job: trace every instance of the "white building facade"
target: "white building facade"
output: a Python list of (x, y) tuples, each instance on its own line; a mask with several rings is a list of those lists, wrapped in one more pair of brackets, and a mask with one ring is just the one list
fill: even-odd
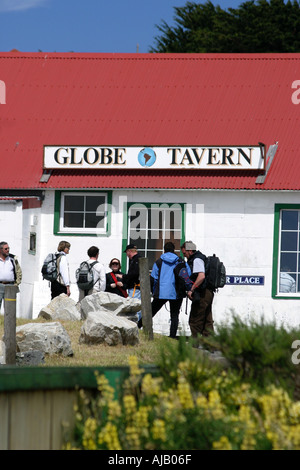
[[(6, 92), (0, 100), (0, 154), (3, 170), (0, 174), (0, 211), (1, 241), (7, 241), (20, 262), (24, 274), (17, 300), (17, 316), (36, 319), (41, 308), (50, 302), (50, 287), (41, 274), (42, 262), (49, 252), (55, 252), (60, 241), (65, 239), (71, 243), (69, 259), (72, 299), (78, 300), (75, 272), (90, 246), (95, 245), (100, 249), (100, 258), (108, 273), (110, 260), (115, 256), (121, 260), (123, 273), (127, 271), (127, 260), (124, 250), (128, 243), (136, 243), (141, 256), (148, 258), (150, 268), (162, 252), (165, 241), (174, 241), (178, 255), (183, 241), (192, 240), (205, 255), (216, 254), (225, 264), (228, 282), (215, 296), (213, 306), (215, 325), (230, 321), (235, 313), (246, 321), (263, 318), (290, 327), (299, 326), (300, 272), (300, 138), (298, 122), (300, 54), (56, 54), (10, 52), (0, 54), (0, 80)], [(154, 317), (154, 331), (169, 334), (168, 305)], [(188, 318), (190, 304), (183, 301), (178, 332), (189, 334)], [(292, 288), (287, 292), (290, 276)]]
[[(279, 284), (280, 260), (284, 253), (281, 248), (285, 234), (281, 226), (282, 214), (299, 213), (299, 194), (286, 192), (220, 191), (208, 190), (188, 191), (155, 191), (149, 190), (109, 191), (110, 195), (105, 224), (105, 233), (74, 233), (72, 229), (62, 231), (56, 227), (58, 215), (55, 211), (56, 191), (46, 191), (40, 208), (23, 209), (20, 201), (4, 201), (0, 203), (2, 238), (9, 242), (12, 252), (18, 256), (23, 272), (23, 278), (18, 296), (18, 317), (36, 318), (41, 308), (51, 300), (48, 282), (42, 279), (41, 267), (46, 254), (56, 251), (59, 240), (68, 240), (71, 244), (69, 259), (71, 282), (71, 297), (77, 302), (78, 294), (75, 278), (75, 271), (81, 261), (87, 258), (87, 249), (94, 244), (100, 248), (100, 261), (109, 273), (108, 265), (111, 259), (117, 256), (122, 262), (123, 270), (127, 270), (123, 249), (122, 240), (131, 241), (136, 237), (136, 244), (144, 247), (144, 226), (134, 226), (134, 235), (130, 226), (130, 214), (138, 212), (139, 223), (143, 218), (140, 211), (145, 211), (155, 219), (157, 211), (165, 215), (172, 212), (181, 214), (159, 229), (165, 233), (160, 238), (161, 243), (178, 235), (177, 248), (182, 240), (193, 240), (200, 251), (207, 255), (216, 254), (226, 265), (227, 285), (215, 295), (213, 312), (215, 322), (229, 322), (235, 313), (247, 321), (263, 318), (290, 326), (297, 326), (299, 321), (298, 293), (281, 293)], [(154, 319), (154, 331), (167, 333), (169, 328), (168, 308), (161, 310)], [(180, 331), (189, 333), (188, 316), (190, 305), (183, 301), (180, 318)], [(148, 256), (150, 269), (157, 253), (151, 249), (150, 236), (147, 236), (148, 252), (141, 249), (140, 254)], [(58, 194), (93, 196), (106, 193), (102, 191), (65, 191)], [(34, 234), (36, 246), (29, 246)], [(288, 236), (298, 237), (299, 233), (289, 232)], [(294, 273), (294, 278), (298, 283), (298, 274)], [(157, 245), (156, 233), (154, 240)]]

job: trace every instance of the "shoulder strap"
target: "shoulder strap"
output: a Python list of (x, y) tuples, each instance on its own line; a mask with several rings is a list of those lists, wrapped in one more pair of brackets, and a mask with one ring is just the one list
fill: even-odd
[(162, 259), (160, 258), (155, 262), (159, 270), (160, 271), (162, 264)]
[(12, 264), (13, 267), (14, 279), (16, 282), (16, 268), (15, 266), (16, 262), (15, 255), (11, 254), (9, 254), (10, 260)]
[(115, 283), (117, 288), (122, 292), (125, 297), (129, 296), (128, 295), (126, 291), (127, 290), (125, 290), (120, 286), (117, 285), (117, 281), (118, 282), (114, 273), (113, 272), (109, 273), (111, 274), (111, 276), (113, 279)]
[[(90, 264), (90, 269), (92, 269), (94, 265), (98, 263), (97, 259), (95, 262), (94, 260), (94, 262)], [(100, 279), (100, 275), (97, 280), (96, 278), (96, 281), (93, 283), (93, 287)]]
[(162, 263), (163, 262), (161, 258), (159, 258), (156, 262), (156, 264), (158, 268), (158, 278), (157, 280), (159, 284), (160, 279), (160, 275), (161, 271)]

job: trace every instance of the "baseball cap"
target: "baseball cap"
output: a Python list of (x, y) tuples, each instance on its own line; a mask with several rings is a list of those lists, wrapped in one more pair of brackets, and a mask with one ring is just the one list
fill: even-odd
[(128, 246), (127, 244), (125, 251), (124, 249), (124, 253), (128, 250), (133, 249), (137, 249), (137, 247), (133, 244), (129, 244)]
[(185, 249), (188, 250), (193, 250), (191, 251), (197, 250), (196, 245), (196, 244), (191, 241), (187, 241), (185, 244)]

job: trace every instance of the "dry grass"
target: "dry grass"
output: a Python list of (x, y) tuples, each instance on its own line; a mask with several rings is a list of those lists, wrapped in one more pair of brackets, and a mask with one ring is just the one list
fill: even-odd
[[(135, 346), (108, 346), (103, 344), (99, 345), (88, 345), (79, 343), (80, 332), (83, 322), (79, 321), (59, 321), (66, 330), (71, 340), (72, 349), (74, 353), (72, 357), (65, 357), (59, 354), (49, 356), (45, 355), (45, 366), (62, 366), (66, 367), (77, 366), (121, 366), (128, 365), (128, 357), (136, 354), (141, 364), (155, 364), (160, 353), (161, 346), (167, 342), (174, 341), (169, 338), (154, 334), (154, 341), (149, 341), (142, 331), (139, 332), (140, 343)], [(17, 326), (28, 323), (37, 322), (46, 322), (42, 319), (33, 320), (17, 319)], [(0, 338), (2, 338), (4, 331), (4, 317), (0, 314)]]

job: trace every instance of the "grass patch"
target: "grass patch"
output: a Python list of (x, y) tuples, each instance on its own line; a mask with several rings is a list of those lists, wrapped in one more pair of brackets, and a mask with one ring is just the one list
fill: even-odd
[[(134, 354), (142, 364), (156, 364), (159, 359), (161, 348), (165, 343), (174, 342), (174, 340), (155, 333), (153, 341), (149, 341), (144, 333), (139, 330), (139, 337), (140, 341), (138, 345), (132, 346), (108, 346), (104, 344), (95, 345), (79, 344), (80, 331), (84, 321), (60, 321), (61, 325), (65, 328), (70, 338), (72, 348), (74, 355), (71, 357), (65, 357), (60, 354), (50, 355), (45, 354), (45, 362), (44, 366), (62, 366), (66, 367), (77, 366), (97, 366), (101, 367), (112, 366), (128, 366), (128, 358)], [(46, 320), (40, 319), (33, 320), (17, 318), (17, 326), (23, 325), (27, 323), (39, 323), (46, 322)], [(4, 316), (0, 314), (0, 338), (2, 338), (4, 333)]]

